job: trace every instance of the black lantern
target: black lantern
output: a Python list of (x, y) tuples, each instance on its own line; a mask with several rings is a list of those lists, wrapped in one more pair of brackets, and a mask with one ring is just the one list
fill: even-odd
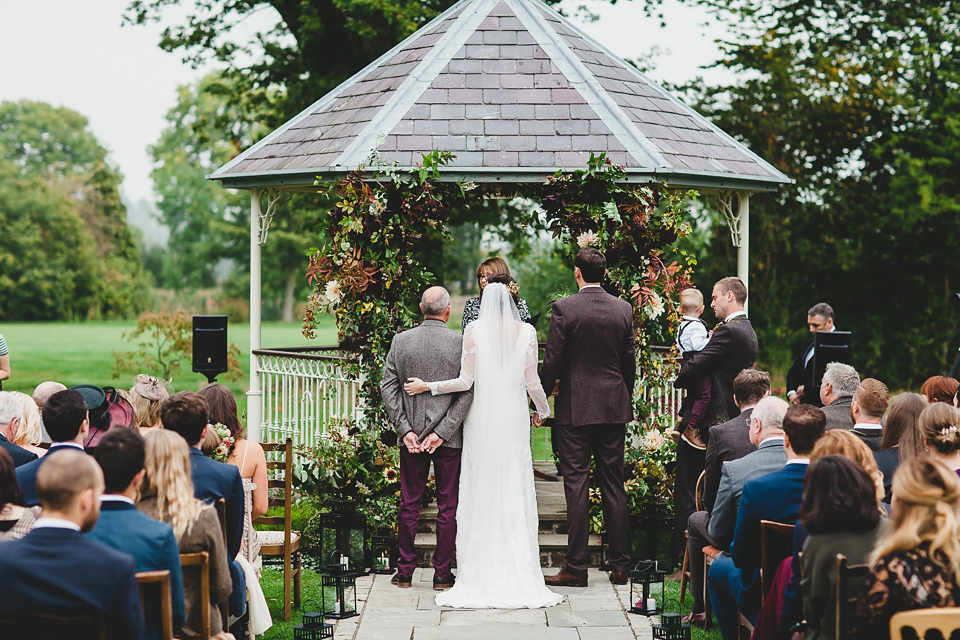
[(664, 613), (661, 618), (661, 624), (653, 624), (653, 636), (654, 640), (691, 640), (691, 626), (681, 624), (681, 615), (678, 613)]
[(638, 514), (630, 514), (630, 534), (629, 545), (631, 557), (636, 558), (649, 558), (657, 561), (660, 568), (666, 571), (672, 570), (676, 564), (676, 546), (674, 542), (674, 517), (671, 512), (671, 508), (668, 504), (647, 502), (642, 504)]
[[(630, 573), (630, 613), (647, 616), (659, 615), (663, 610), (662, 606), (665, 596), (664, 583), (667, 573), (659, 568), (657, 562), (652, 560), (644, 560), (637, 563)], [(654, 597), (653, 588), (659, 584), (659, 601)]]
[(301, 625), (294, 625), (293, 630), (295, 640), (321, 640), (334, 637), (334, 625), (325, 622), (322, 613), (304, 613)]
[(370, 551), (370, 559), (367, 565), (371, 567), (372, 572), (376, 574), (392, 574), (394, 571), (394, 560), (397, 556), (397, 546), (396, 537), (389, 528), (384, 527), (379, 529), (371, 538)]
[(331, 512), (320, 514), (319, 533), (321, 557), (326, 558), (335, 552), (340, 556), (347, 556), (351, 570), (358, 570), (362, 575), (362, 568), (366, 555), (366, 521), (364, 515), (356, 513), (356, 504), (345, 501), (334, 501)]
[(360, 571), (352, 569), (348, 556), (342, 555), (336, 550), (331, 557), (336, 563), (325, 566), (321, 574), (323, 613), (324, 618), (341, 619), (353, 617), (359, 615), (357, 607), (356, 578), (364, 574)]

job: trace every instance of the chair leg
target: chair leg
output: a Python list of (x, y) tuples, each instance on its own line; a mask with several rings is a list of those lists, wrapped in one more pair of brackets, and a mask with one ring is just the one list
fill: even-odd
[(284, 619), (286, 622), (290, 622), (292, 616), (291, 605), (291, 563), (289, 557), (285, 557), (283, 566), (284, 580)]
[(302, 570), (299, 552), (296, 552), (294, 558), (295, 568), (295, 572), (293, 577), (294, 581), (294, 585), (293, 598), (294, 606), (298, 611), (301, 607), (301, 578)]
[[(681, 571), (680, 596), (680, 606), (683, 606), (685, 599), (688, 576), (689, 551), (687, 545), (685, 545), (683, 560)], [(688, 539), (688, 535), (685, 530), (685, 538)]]

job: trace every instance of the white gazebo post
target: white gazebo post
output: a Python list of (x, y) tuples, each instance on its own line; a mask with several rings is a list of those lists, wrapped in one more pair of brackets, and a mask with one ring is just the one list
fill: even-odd
[(250, 307), (249, 312), (250, 334), (250, 385), (247, 395), (247, 437), (255, 442), (261, 442), (262, 404), (262, 393), (256, 351), (261, 349), (261, 246), (260, 239), (261, 212), (260, 201), (263, 190), (259, 189), (251, 189), (250, 231)]
[[(738, 276), (746, 286), (749, 294), (749, 251), (750, 246), (749, 239), (749, 200), (750, 196), (749, 192), (737, 192), (738, 207), (739, 231), (740, 238), (738, 249)], [(748, 312), (749, 296), (748, 297), (743, 309)]]

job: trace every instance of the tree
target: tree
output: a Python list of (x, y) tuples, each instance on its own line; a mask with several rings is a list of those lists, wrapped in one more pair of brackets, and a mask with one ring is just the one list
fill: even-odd
[(89, 130), (86, 118), (74, 111), (27, 100), (0, 103), (0, 156), (3, 162), (3, 193), (0, 197), (0, 225), (8, 226), (7, 248), (20, 256), (5, 263), (0, 285), (17, 291), (2, 291), (7, 319), (50, 319), (96, 317), (127, 317), (144, 308), (148, 283), (143, 276), (137, 247), (126, 221), (126, 212), (119, 195), (120, 175), (106, 162), (106, 151)]

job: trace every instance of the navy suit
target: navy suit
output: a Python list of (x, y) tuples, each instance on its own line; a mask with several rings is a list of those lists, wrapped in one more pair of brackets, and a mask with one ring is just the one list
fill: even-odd
[(14, 467), (19, 467), (33, 460), (39, 459), (36, 454), (10, 442), (7, 439), (1, 432), (0, 434), (0, 448), (7, 451), (13, 460)]
[(0, 615), (7, 616), (18, 614), (96, 609), (104, 613), (108, 639), (113, 640), (141, 640), (144, 636), (143, 622), (133, 560), (130, 556), (100, 544), (71, 529), (45, 527), (35, 529), (22, 539), (0, 542)]
[[(182, 575), (178, 544), (170, 525), (153, 519), (138, 510), (134, 505), (120, 501), (103, 501), (98, 521), (92, 531), (86, 537), (134, 557), (135, 571), (169, 570), (172, 601), (173, 629), (180, 629), (184, 622), (185, 610)], [(147, 638), (159, 638), (160, 632), (158, 611), (146, 610)]]
[(211, 505), (224, 498), (226, 504), (227, 551), (233, 588), (229, 603), (231, 615), (241, 615), (245, 608), (245, 577), (242, 569), (235, 561), (241, 547), (244, 523), (245, 498), (241, 479), (238, 467), (207, 458), (198, 448), (190, 447), (191, 466), (196, 498)]
[(37, 472), (42, 462), (50, 456), (60, 451), (72, 449), (83, 452), (82, 447), (74, 446), (72, 444), (54, 443), (50, 447), (46, 455), (42, 458), (36, 459), (21, 466), (16, 468), (16, 473), (18, 482), (23, 492), (26, 506), (34, 506), (39, 504), (36, 487), (36, 482)]
[[(803, 463), (788, 463), (784, 468), (748, 481), (744, 486), (740, 499), (734, 536), (729, 555), (719, 556), (710, 567), (708, 575), (708, 587), (717, 622), (724, 640), (737, 639), (738, 630), (737, 607), (747, 618), (755, 619), (759, 611), (761, 599), (760, 565), (761, 561), (761, 520), (770, 520), (790, 524), (797, 523), (803, 492), (803, 481), (808, 465)], [(791, 554), (787, 546), (772, 553), (782, 558)]]

